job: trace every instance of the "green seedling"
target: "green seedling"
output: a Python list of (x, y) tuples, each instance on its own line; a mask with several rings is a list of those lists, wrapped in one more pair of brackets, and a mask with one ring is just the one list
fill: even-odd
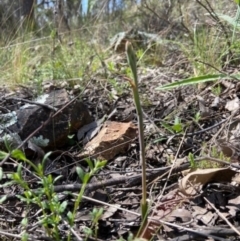
[(142, 227), (145, 222), (147, 217), (148, 205), (147, 201), (146, 172), (145, 150), (144, 140), (143, 119), (143, 115), (140, 100), (138, 88), (138, 78), (137, 74), (136, 57), (131, 44), (132, 43), (128, 42), (126, 44), (126, 52), (128, 63), (132, 72), (133, 78), (133, 80), (129, 79), (128, 79), (132, 88), (133, 96), (137, 113), (138, 119), (139, 136), (140, 154), (140, 163), (142, 167), (142, 191), (141, 210), (142, 220), (143, 222)]
[(211, 89), (212, 93), (216, 96), (220, 96), (220, 95), (222, 91), (222, 89), (220, 85), (218, 83), (218, 85), (214, 87)]
[(162, 126), (172, 134), (175, 134), (174, 130), (173, 130), (171, 125), (170, 125), (166, 122), (162, 121), (161, 123), (161, 127)]
[(90, 172), (87, 172), (87, 173), (82, 170), (83, 169), (79, 167), (78, 166), (76, 170), (79, 177), (83, 184), (83, 185), (82, 189), (81, 189), (76, 202), (75, 201), (74, 209), (73, 213), (75, 217), (75, 215), (77, 210), (82, 199), (82, 197), (86, 188), (86, 186), (89, 181), (93, 175), (103, 167), (106, 165), (107, 161), (102, 161), (94, 160), (94, 164), (90, 159), (86, 159), (86, 163), (87, 162), (90, 169)]
[(108, 81), (112, 86), (117, 93), (118, 95), (122, 95), (123, 94), (125, 89), (126, 89), (127, 85), (128, 84), (123, 83), (120, 83), (115, 80), (117, 79), (109, 79)]
[(193, 168), (197, 168), (197, 165), (195, 161), (194, 157), (195, 156), (191, 153), (188, 154), (188, 159), (190, 163), (190, 167)]
[(183, 126), (180, 119), (177, 117), (175, 117), (174, 124), (172, 127), (173, 130), (177, 133), (178, 133), (182, 132), (183, 128)]
[(83, 230), (87, 237), (85, 238), (87, 239), (92, 236), (94, 236), (97, 240), (97, 237), (99, 226), (98, 224), (99, 220), (101, 217), (103, 213), (103, 208), (97, 209), (99, 208), (94, 208), (92, 212), (90, 214), (92, 219), (92, 223), (91, 227), (85, 227), (84, 230)]
[(200, 112), (197, 112), (194, 117), (194, 121), (197, 123), (199, 123), (200, 119), (201, 121), (201, 116)]
[(161, 125), (172, 134), (174, 134), (179, 133), (183, 131), (183, 124), (182, 124), (180, 119), (177, 117), (175, 117), (174, 123), (175, 124), (171, 125), (166, 122), (163, 121), (162, 120)]
[(145, 53), (144, 53), (143, 49), (138, 49), (138, 52), (137, 50), (136, 55), (137, 59), (141, 60), (144, 56)]
[(112, 62), (108, 62), (107, 67), (109, 71), (114, 73), (115, 71), (116, 73), (116, 68), (114, 63)]

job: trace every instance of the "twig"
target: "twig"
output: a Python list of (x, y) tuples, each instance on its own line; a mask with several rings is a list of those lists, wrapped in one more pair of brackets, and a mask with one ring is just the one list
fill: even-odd
[[(128, 186), (132, 186), (141, 184), (142, 176), (141, 174), (137, 174), (133, 176), (126, 176), (115, 178), (109, 179), (111, 180), (100, 181), (96, 183), (91, 184), (87, 184), (86, 192), (88, 193), (102, 188), (121, 184), (125, 184), (124, 183)], [(82, 184), (68, 184), (66, 185), (58, 185), (53, 187), (53, 191), (57, 193), (68, 191), (72, 192), (74, 191), (78, 191), (82, 188)], [(146, 175), (148, 181), (152, 181), (153, 180), (157, 177), (164, 174), (167, 174), (172, 167), (172, 164), (171, 166), (160, 168), (157, 171), (153, 170)], [(214, 162), (215, 162), (236, 168), (240, 171), (240, 166), (235, 164), (230, 164), (229, 162), (223, 161), (219, 159), (206, 156), (205, 157), (197, 158), (196, 157), (195, 162), (199, 162), (204, 160), (208, 160)], [(172, 170), (172, 174), (174, 174), (189, 169), (190, 165), (190, 162), (183, 164), (179, 166), (174, 167)], [(16, 194), (9, 194), (11, 195), (1, 195), (0, 198), (1, 198), (5, 196), (7, 200), (10, 199), (17, 199)], [(36, 189), (32, 190), (37, 193), (39, 191)], [(21, 192), (19, 195), (23, 195)]]
[[(210, 237), (214, 238), (214, 240), (223, 241), (227, 240), (207, 233), (204, 233), (203, 230), (195, 230), (188, 228), (172, 223), (171, 223), (161, 220), (154, 218), (149, 218), (149, 220), (154, 222), (157, 223), (162, 224), (182, 230), (192, 233), (196, 234), (200, 236), (207, 237), (209, 238)], [(179, 236), (178, 239), (176, 240), (179, 240)]]
[(84, 240), (80, 237), (78, 235), (68, 223), (64, 220), (64, 224), (69, 228), (72, 233), (76, 238), (78, 241), (82, 241)]
[(14, 97), (6, 98), (4, 97), (1, 99), (6, 100), (12, 100), (24, 102), (35, 105), (41, 106), (49, 109), (54, 111), (55, 113), (58, 109), (50, 105), (44, 104), (45, 103), (41, 103), (34, 101), (32, 101), (25, 99)]
[(240, 237), (240, 232), (230, 223), (218, 209), (206, 198), (204, 196), (204, 199), (217, 213), (229, 226), (232, 230), (234, 230)]
[(184, 134), (180, 133), (173, 135), (167, 135), (169, 136), (165, 135), (161, 136), (161, 138), (169, 138), (180, 137), (184, 136), (187, 137), (197, 135), (203, 133), (212, 129), (224, 123), (228, 120), (228, 119), (229, 118), (225, 119), (211, 126), (196, 132), (186, 133)]
[[(141, 174), (137, 174), (133, 176), (126, 176), (115, 178), (113, 178), (109, 180), (100, 181), (96, 183), (91, 184), (87, 184), (86, 193), (84, 194), (100, 189), (104, 188), (102, 187), (106, 187), (123, 184), (125, 183), (128, 186), (132, 186), (141, 184), (142, 176)], [(53, 191), (57, 193), (68, 191), (72, 192), (74, 191), (78, 191), (82, 188), (82, 184), (68, 184), (66, 185), (58, 185), (53, 187)], [(172, 167), (170, 166), (168, 167), (164, 167), (160, 169), (156, 170), (158, 171), (153, 170), (147, 174), (147, 179), (150, 181), (168, 171)], [(184, 165), (177, 167), (173, 169), (173, 173), (179, 172), (185, 170), (189, 168), (189, 163), (184, 164)], [(9, 195), (1, 195), (0, 198), (4, 196), (8, 199), (14, 199), (18, 198), (15, 194), (11, 194)], [(36, 189), (32, 190), (37, 193), (39, 191)], [(19, 193), (19, 195), (23, 195), (23, 193)]]
[[(4, 235), (4, 236), (16, 238), (20, 240), (22, 240), (23, 236), (18, 234), (15, 234), (3, 231), (4, 230), (0, 230), (0, 235)], [(28, 235), (28, 239), (27, 240), (32, 241), (41, 240), (48, 241), (52, 241), (54, 240), (48, 237), (42, 237), (44, 236), (39, 237), (32, 235)]]

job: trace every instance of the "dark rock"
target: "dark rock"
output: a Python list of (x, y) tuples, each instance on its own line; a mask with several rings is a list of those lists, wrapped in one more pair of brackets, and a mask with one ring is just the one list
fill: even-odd
[[(68, 140), (68, 135), (71, 134), (76, 133), (78, 129), (85, 125), (90, 123), (92, 120), (87, 107), (79, 100), (75, 100), (60, 111), (56, 116), (52, 117), (48, 123), (41, 128), (34, 136), (31, 140), (32, 141), (39, 146), (49, 149), (63, 146)], [(14, 123), (12, 119), (11, 123), (7, 122), (4, 127), (5, 129), (7, 127), (8, 132), (20, 135), (21, 140), (25, 139), (44, 123), (48, 120), (53, 110), (46, 107), (40, 105), (26, 104), (16, 111), (14, 115)], [(70, 100), (67, 93), (65, 89), (61, 89), (59, 90), (55, 90), (48, 94), (44, 94), (37, 99), (36, 102), (45, 104), (57, 108), (58, 110), (65, 106)], [(7, 132), (3, 131), (2, 130), (1, 137)]]

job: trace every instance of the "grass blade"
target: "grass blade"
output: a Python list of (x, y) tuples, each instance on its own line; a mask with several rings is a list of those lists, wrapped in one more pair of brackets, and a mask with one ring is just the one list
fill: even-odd
[(185, 86), (193, 84), (197, 84), (205, 82), (214, 81), (218, 80), (219, 78), (228, 77), (230, 76), (223, 74), (214, 74), (212, 75), (206, 75), (202, 76), (194, 77), (189, 78), (178, 81), (176, 81), (176, 82), (161, 86), (156, 88), (156, 90), (168, 90), (172, 89), (176, 87)]

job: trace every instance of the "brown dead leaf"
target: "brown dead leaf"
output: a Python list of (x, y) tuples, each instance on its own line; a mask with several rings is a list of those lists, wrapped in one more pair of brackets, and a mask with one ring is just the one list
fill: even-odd
[(109, 218), (114, 215), (114, 214), (118, 209), (121, 205), (117, 204), (113, 205), (115, 206), (109, 206), (102, 216), (101, 215), (101, 220), (105, 220)]
[(180, 180), (179, 184), (179, 188), (180, 190), (183, 194), (193, 196), (200, 193), (202, 186), (206, 184), (211, 181), (220, 182), (231, 182), (232, 178), (236, 173), (236, 172), (228, 168), (211, 168), (213, 169), (208, 169), (193, 171), (195, 172), (190, 173), (181, 180)]

